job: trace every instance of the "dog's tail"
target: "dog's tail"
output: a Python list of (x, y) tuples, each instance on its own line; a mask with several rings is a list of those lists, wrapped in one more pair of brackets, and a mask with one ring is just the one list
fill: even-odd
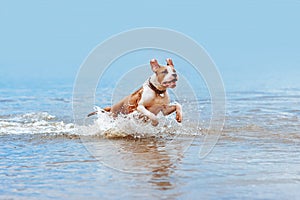
[(86, 116), (88, 117), (92, 116), (98, 113), (98, 111), (95, 111), (90, 113)]
[[(102, 113), (106, 112), (110, 112), (111, 111), (111, 107), (107, 107), (103, 109), (101, 109), (101, 111)], [(89, 117), (97, 114), (98, 113), (98, 109), (97, 111), (92, 112), (87, 115), (87, 117)]]

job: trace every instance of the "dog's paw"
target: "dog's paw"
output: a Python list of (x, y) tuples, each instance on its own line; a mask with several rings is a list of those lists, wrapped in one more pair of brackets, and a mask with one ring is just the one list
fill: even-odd
[(176, 118), (177, 122), (181, 123), (182, 121), (182, 115), (178, 113), (176, 113)]
[(145, 123), (149, 121), (149, 117), (148, 117), (144, 115), (140, 114), (138, 117), (138, 119), (144, 122)]
[(181, 123), (182, 121), (182, 106), (180, 104), (176, 103), (175, 106), (176, 104), (176, 119), (178, 123)]
[(152, 120), (152, 123), (151, 123), (153, 126), (157, 126), (159, 124), (158, 120)]

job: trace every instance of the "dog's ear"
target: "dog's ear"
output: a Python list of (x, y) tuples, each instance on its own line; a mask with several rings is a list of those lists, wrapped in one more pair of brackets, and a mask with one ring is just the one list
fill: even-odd
[(166, 61), (168, 66), (174, 66), (174, 65), (171, 58), (167, 58)]
[(151, 67), (154, 73), (155, 72), (160, 68), (160, 66), (157, 61), (156, 59), (152, 59), (150, 62)]

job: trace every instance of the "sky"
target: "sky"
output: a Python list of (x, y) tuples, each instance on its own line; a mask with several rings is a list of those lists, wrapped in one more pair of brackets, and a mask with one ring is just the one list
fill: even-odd
[(214, 61), (227, 84), (239, 84), (234, 80), (249, 79), (278, 79), (290, 81), (290, 84), (295, 84), (300, 74), (300, 28), (299, 24), (300, 18), (300, 0), (214, 0), (208, 1), (194, 0), (190, 1), (168, 0), (137, 1), (91, 0), (84, 1), (64, 0), (29, 0), (23, 1), (12, 0), (0, 2), (0, 78), (21, 79), (31, 78), (46, 79), (63, 78), (73, 81), (80, 66), (88, 55), (97, 45), (113, 35), (131, 29), (143, 27), (158, 27), (172, 29), (187, 35), (203, 46)]

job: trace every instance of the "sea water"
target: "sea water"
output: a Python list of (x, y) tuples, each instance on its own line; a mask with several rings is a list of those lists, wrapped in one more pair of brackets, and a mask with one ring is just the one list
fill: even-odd
[[(158, 127), (152, 127), (149, 123), (139, 121), (132, 117), (113, 119), (104, 114), (92, 117), (86, 125), (79, 127), (74, 124), (72, 113), (72, 102), (73, 80), (16, 80), (12, 81), (1, 79), (0, 84), (0, 199), (146, 199), (298, 199), (300, 195), (300, 91), (300, 87), (288, 85), (279, 85), (268, 87), (252, 86), (244, 88), (245, 84), (237, 85), (226, 85), (226, 121), (220, 137), (212, 152), (204, 158), (199, 159), (199, 151), (208, 128), (210, 98), (204, 97), (197, 100), (203, 117), (199, 124), (191, 121), (179, 125), (174, 119), (174, 115), (167, 117), (160, 116), (160, 123)], [(183, 106), (186, 117), (196, 115), (199, 110), (193, 110), (193, 106)], [(186, 101), (184, 105), (192, 105), (196, 102)], [(104, 104), (110, 104), (109, 99), (104, 100)], [(113, 88), (103, 88), (108, 91)]]

